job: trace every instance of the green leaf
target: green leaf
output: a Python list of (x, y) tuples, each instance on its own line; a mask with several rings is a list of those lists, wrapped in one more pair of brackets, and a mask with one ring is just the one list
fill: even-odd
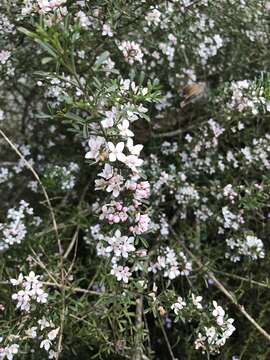
[(85, 122), (85, 120), (79, 116), (73, 113), (69, 112), (65, 114), (64, 113), (64, 118), (68, 118), (67, 119), (75, 121), (77, 123), (84, 124)]
[(34, 38), (36, 37), (36, 34), (22, 27), (18, 27), (17, 30), (22, 33), (29, 37)]
[(40, 39), (39, 38), (35, 38), (35, 41), (47, 52), (52, 56), (55, 58), (59, 57), (58, 56), (58, 54), (57, 54), (52, 46), (46, 43)]

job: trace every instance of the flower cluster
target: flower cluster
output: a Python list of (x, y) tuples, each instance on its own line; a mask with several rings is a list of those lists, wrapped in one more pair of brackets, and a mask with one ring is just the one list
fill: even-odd
[[(130, 124), (139, 118), (140, 112), (145, 113), (146, 110), (140, 105), (137, 111), (128, 105), (131, 109), (127, 110), (124, 105), (119, 109), (115, 106), (110, 109), (105, 111), (101, 126), (104, 136), (98, 135), (91, 136), (88, 142), (89, 150), (86, 154), (85, 158), (104, 165), (103, 170), (98, 174), (98, 178), (95, 181), (95, 190), (102, 190), (109, 194), (111, 199), (105, 203), (95, 205), (95, 210), (99, 215), (99, 220), (105, 220), (112, 228), (107, 236), (101, 233), (94, 235), (98, 241), (97, 246), (98, 255), (111, 256), (112, 266), (111, 274), (115, 275), (118, 281), (128, 282), (129, 277), (133, 274), (127, 263), (132, 260), (130, 254), (134, 254), (135, 250), (135, 236), (140, 235), (146, 232), (150, 229), (150, 218), (148, 214), (144, 212), (144, 204), (150, 195), (150, 187), (149, 182), (141, 180), (140, 170), (144, 161), (139, 157), (144, 146), (133, 142), (134, 133), (130, 128)], [(122, 91), (126, 91), (131, 88), (133, 92), (139, 91), (135, 83), (125, 82)], [(147, 89), (145, 89), (143, 94), (147, 94)], [(118, 141), (110, 141), (118, 138)], [(110, 135), (114, 135), (113, 139)]]
[(0, 251), (6, 250), (11, 246), (15, 244), (20, 244), (25, 238), (27, 234), (27, 229), (26, 222), (29, 222), (28, 218), (32, 217), (30, 224), (36, 225), (40, 222), (40, 218), (33, 217), (33, 210), (28, 203), (23, 200), (21, 200), (18, 208), (10, 208), (7, 213), (7, 223), (0, 223), (0, 231), (2, 235), (0, 242)]
[(144, 55), (139, 45), (133, 41), (124, 41), (118, 45), (119, 49), (122, 51), (125, 61), (126, 61), (131, 65), (136, 61), (141, 63)]
[(3, 339), (4, 338), (0, 337), (0, 358), (1, 360), (6, 358), (8, 360), (12, 360), (14, 357), (14, 355), (18, 354), (19, 350), (19, 345), (15, 343), (9, 345), (4, 347), (1, 347), (1, 342)]
[(19, 275), (18, 279), (11, 279), (10, 281), (13, 286), (19, 286), (20, 290), (12, 295), (12, 300), (17, 301), (16, 308), (22, 311), (30, 312), (31, 308), (31, 304), (38, 303), (42, 304), (47, 302), (48, 294), (44, 291), (42, 282), (39, 280), (40, 276), (31, 271), (28, 276), (24, 276), (21, 272)]
[(235, 110), (239, 112), (244, 113), (248, 112), (254, 114), (252, 115), (257, 115), (260, 111), (260, 109), (264, 109), (266, 112), (270, 111), (270, 104), (269, 100), (265, 95), (264, 87), (254, 81), (246, 80), (239, 80), (241, 81), (231, 82), (229, 90), (231, 92), (231, 96), (229, 101), (227, 104), (228, 109)]
[(61, 10), (61, 6), (66, 4), (66, 0), (24, 0), (24, 3), (22, 7), (21, 12), (22, 16), (26, 16), (32, 13), (37, 12), (43, 15), (47, 14), (56, 10)]
[[(48, 298), (48, 294), (44, 291), (43, 284), (40, 280), (40, 275), (36, 275), (32, 270), (26, 277), (21, 272), (17, 279), (10, 279), (10, 283), (15, 287), (19, 287), (21, 289), (16, 293), (12, 293), (12, 300), (17, 302), (16, 308), (25, 313), (31, 315), (25, 317), (25, 320), (21, 324), (18, 330), (18, 335), (10, 335), (7, 339), (0, 338), (0, 344), (3, 340), (7, 345), (3, 347), (0, 346), (0, 359), (5, 359), (12, 360), (16, 354), (19, 354), (19, 351), (25, 341), (34, 339), (39, 341), (39, 345), (40, 349), (44, 349), (48, 354), (48, 359), (54, 359), (57, 357), (57, 353), (54, 349), (54, 344), (59, 332), (59, 327), (55, 327), (52, 321), (48, 320), (44, 317), (40, 318), (35, 318), (34, 312), (35, 312), (37, 305), (47, 304)], [(22, 331), (26, 335), (22, 337)]]
[(264, 245), (261, 239), (257, 238), (256, 236), (248, 235), (246, 237), (242, 239), (238, 239), (232, 238), (226, 239), (226, 242), (229, 248), (230, 248), (230, 252), (226, 252), (225, 256), (234, 262), (240, 261), (241, 257), (242, 256), (246, 256), (250, 258), (252, 260), (262, 259), (266, 256), (265, 255)]
[(163, 272), (165, 278), (172, 280), (176, 278), (181, 275), (182, 276), (188, 276), (192, 270), (192, 265), (183, 252), (184, 251), (175, 252), (171, 247), (166, 247), (165, 249), (161, 249), (160, 252), (161, 253), (157, 258), (157, 262), (151, 262), (148, 270), (151, 272), (156, 273), (159, 271)]
[(234, 319), (226, 317), (224, 309), (218, 305), (216, 301), (213, 301), (214, 308), (212, 314), (214, 318), (216, 323), (210, 326), (204, 326), (198, 333), (197, 338), (195, 341), (195, 349), (201, 349), (203, 353), (208, 351), (212, 354), (220, 353), (220, 348), (224, 346), (229, 337), (232, 335), (236, 328), (233, 325)]
[[(190, 318), (198, 316), (201, 321), (197, 330), (197, 337), (194, 343), (195, 349), (200, 349), (203, 353), (207, 352), (213, 354), (219, 353), (222, 346), (224, 346), (227, 340), (236, 329), (233, 325), (234, 319), (227, 317), (223, 308), (214, 301), (212, 309), (202, 304), (203, 298), (192, 293), (190, 297), (186, 300), (179, 296), (176, 302), (171, 305), (171, 310), (173, 310), (177, 318)], [(206, 318), (203, 321), (202, 318)]]
[(63, 191), (67, 191), (73, 189), (75, 185), (79, 168), (77, 164), (73, 162), (72, 162), (66, 166), (62, 166), (58, 165), (49, 166), (45, 173), (44, 178), (44, 179), (48, 185), (48, 187), (52, 187), (54, 184)]

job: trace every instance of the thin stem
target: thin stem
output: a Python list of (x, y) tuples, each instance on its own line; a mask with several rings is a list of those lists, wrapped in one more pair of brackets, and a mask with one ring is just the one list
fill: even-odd
[(64, 326), (65, 314), (65, 277), (64, 268), (63, 249), (58, 230), (56, 219), (52, 205), (50, 199), (46, 190), (38, 174), (29, 162), (25, 158), (19, 150), (0, 128), (0, 134), (20, 158), (21, 158), (33, 175), (38, 182), (41, 188), (48, 206), (55, 234), (57, 239), (59, 255), (60, 266), (61, 276), (61, 288), (62, 306), (60, 316), (60, 327), (58, 344), (57, 349), (57, 353), (56, 360), (58, 360), (61, 352), (62, 346), (63, 330)]
[(223, 275), (227, 277), (233, 278), (234, 279), (243, 281), (248, 282), (251, 284), (258, 285), (256, 286), (263, 287), (269, 289), (270, 289), (270, 284), (259, 282), (255, 280), (250, 279), (237, 275), (221, 271), (213, 269), (211, 270), (215, 273), (217, 273)]
[(193, 259), (200, 267), (205, 269), (208, 276), (214, 281), (214, 285), (229, 299), (246, 318), (269, 342), (270, 340), (270, 334), (259, 325), (256, 321), (245, 309), (243, 305), (239, 304), (234, 294), (227, 289), (225, 287), (221, 282), (221, 281), (216, 278), (215, 274), (204, 265), (185, 245), (183, 241), (179, 240), (179, 237), (171, 227), (171, 230), (174, 235), (176, 239), (181, 245), (184, 249)]
[(169, 352), (172, 360), (176, 360), (176, 359), (173, 353), (172, 348), (171, 346), (167, 335), (163, 324), (161, 319), (159, 315), (158, 314), (158, 318), (161, 329), (167, 346)]

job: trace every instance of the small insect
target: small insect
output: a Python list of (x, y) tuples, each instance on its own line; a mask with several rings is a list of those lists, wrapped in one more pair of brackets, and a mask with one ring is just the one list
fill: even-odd
[(161, 316), (165, 316), (167, 312), (166, 311), (164, 308), (165, 307), (159, 306), (158, 309), (159, 313)]
[(108, 153), (104, 150), (105, 151), (101, 151), (99, 155), (100, 156), (100, 160), (103, 161), (105, 161), (108, 157)]
[(198, 83), (194, 83), (186, 85), (183, 89), (183, 93), (184, 99), (180, 104), (181, 109), (182, 108), (186, 106), (187, 104), (195, 101), (199, 99), (205, 95), (207, 88), (207, 84), (204, 82), (200, 82)]

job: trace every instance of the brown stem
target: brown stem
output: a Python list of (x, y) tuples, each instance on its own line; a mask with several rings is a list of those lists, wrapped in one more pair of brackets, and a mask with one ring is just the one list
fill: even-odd
[(141, 333), (143, 325), (143, 319), (142, 321), (143, 313), (143, 298), (144, 297), (140, 296), (136, 299), (136, 325), (135, 344), (135, 352), (132, 358), (132, 360), (140, 360), (142, 357), (142, 344)]

